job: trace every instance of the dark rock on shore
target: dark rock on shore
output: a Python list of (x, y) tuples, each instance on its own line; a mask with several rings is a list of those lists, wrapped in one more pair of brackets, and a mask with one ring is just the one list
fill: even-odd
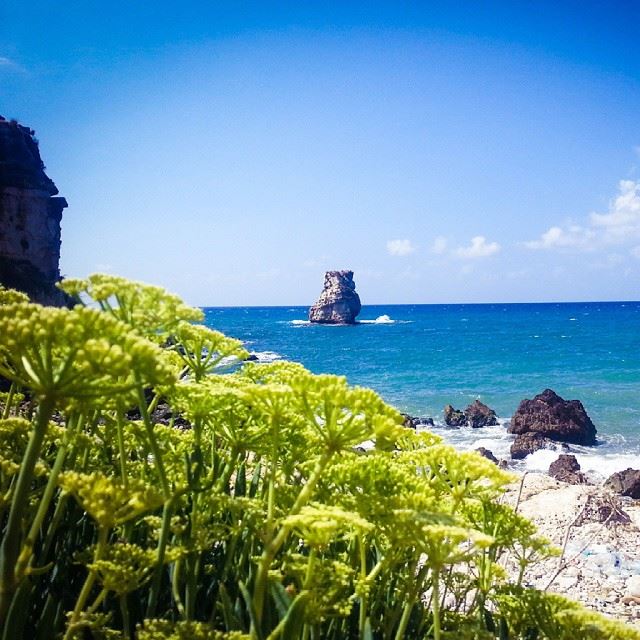
[(357, 316), (361, 309), (360, 299), (355, 290), (355, 283), (353, 279), (353, 271), (329, 271), (325, 273), (324, 288), (317, 301), (309, 310), (309, 319), (311, 323), (332, 324), (355, 324)]
[(552, 477), (560, 481), (570, 484), (588, 484), (587, 478), (580, 470), (580, 466), (575, 456), (571, 454), (561, 454), (549, 467), (548, 474)]
[(492, 451), (487, 449), (484, 447), (480, 447), (475, 450), (475, 451), (495, 464), (498, 465), (499, 463), (498, 459), (495, 456)]
[(490, 408), (479, 400), (476, 400), (463, 411), (467, 421), (467, 424), (473, 428), (478, 428), (486, 426), (493, 426), (498, 424), (498, 423), (495, 411)]
[(596, 428), (586, 412), (581, 402), (577, 400), (566, 401), (549, 388), (531, 400), (525, 399), (520, 404), (511, 420), (509, 432), (517, 435), (530, 434), (538, 434), (554, 441), (585, 445), (596, 445)]
[(510, 449), (512, 459), (523, 459), (528, 455), (540, 449), (551, 448), (554, 442), (540, 433), (532, 432), (517, 435)]
[(415, 429), (420, 426), (421, 427), (434, 426), (434, 422), (432, 418), (428, 417), (415, 417), (405, 413), (401, 413), (404, 419), (404, 426)]
[(444, 420), (446, 425), (453, 427), (467, 426), (467, 418), (464, 412), (460, 410), (455, 409), (451, 404), (445, 406), (444, 411)]
[(605, 487), (618, 494), (636, 499), (640, 499), (640, 470), (629, 468), (626, 470), (614, 473), (605, 481)]

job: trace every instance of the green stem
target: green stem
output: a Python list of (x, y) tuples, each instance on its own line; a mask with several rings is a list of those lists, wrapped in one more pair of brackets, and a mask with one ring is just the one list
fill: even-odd
[(164, 467), (161, 452), (157, 442), (148, 411), (144, 395), (144, 390), (142, 385), (139, 380), (137, 389), (139, 401), (139, 407), (143, 420), (149, 441), (155, 464), (157, 468), (165, 501), (171, 500), (171, 492)]
[(171, 500), (167, 500), (164, 505), (161, 529), (156, 552), (156, 565), (154, 570), (146, 613), (146, 618), (154, 618), (160, 592), (163, 572), (164, 568), (164, 558), (170, 530), (170, 524), (173, 504)]
[(9, 417), (15, 391), (17, 386), (15, 381), (12, 381), (8, 394), (6, 402), (2, 416), (2, 419), (6, 419)]
[[(261, 624), (267, 587), (268, 574), (271, 564), (277, 553), (284, 543), (290, 531), (290, 527), (282, 526), (276, 535), (265, 547), (259, 560), (254, 589), (254, 607), (257, 621)], [(316, 485), (331, 457), (332, 453), (328, 451), (319, 458), (314, 469), (307, 482), (302, 489), (288, 515), (296, 515), (311, 498)], [(252, 634), (255, 635), (255, 629), (252, 628)]]
[(119, 456), (120, 471), (122, 484), (126, 489), (128, 486), (128, 477), (126, 469), (126, 453), (124, 439), (124, 423), (121, 408), (118, 407), (116, 419), (117, 432), (117, 436)]
[(360, 599), (359, 608), (359, 638), (364, 638), (368, 600), (366, 593), (366, 583), (365, 583), (367, 574), (366, 557), (366, 550), (361, 535), (358, 539), (360, 560), (360, 576), (363, 581), (363, 594)]
[(57, 480), (65, 462), (69, 447), (69, 442), (71, 438), (78, 426), (82, 421), (82, 416), (79, 415), (68, 425), (63, 442), (59, 448), (42, 497), (38, 509), (24, 543), (16, 564), (14, 573), (17, 581), (21, 580), (32, 556), (33, 549), (41, 527), (49, 509), (54, 494), (56, 490)]
[(433, 584), (432, 589), (432, 598), (433, 622), (434, 640), (441, 640), (440, 610), (439, 576), (439, 570), (434, 569), (432, 575)]
[(42, 444), (55, 403), (53, 397), (45, 396), (39, 405), (36, 423), (30, 437), (22, 462), (16, 484), (4, 537), (0, 549), (0, 627), (3, 626), (10, 603), (12, 597), (16, 587), (15, 566), (20, 549), (20, 537), (23, 514), (27, 505), (36, 462), (39, 456)]
[(124, 638), (128, 640), (131, 638), (130, 631), (131, 625), (128, 606), (127, 599), (127, 594), (120, 594), (119, 600), (120, 614), (121, 612), (123, 630)]
[[(77, 623), (88, 599), (96, 579), (96, 571), (90, 570), (84, 583), (77, 600), (72, 614), (69, 621), (63, 640), (69, 640), (73, 637), (75, 624)], [(107, 543), (108, 531), (107, 527), (100, 527), (98, 531), (98, 539), (94, 555), (94, 562), (101, 558)]]

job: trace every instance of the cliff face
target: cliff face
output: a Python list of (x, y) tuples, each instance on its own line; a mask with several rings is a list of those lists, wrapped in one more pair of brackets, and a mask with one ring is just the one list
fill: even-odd
[(309, 320), (314, 323), (335, 324), (354, 324), (361, 309), (360, 299), (355, 290), (355, 283), (353, 279), (353, 271), (328, 271), (325, 275), (323, 290), (318, 300), (309, 310)]
[(52, 180), (46, 176), (33, 130), (23, 126), (14, 121), (8, 121), (0, 116), (0, 283), (8, 287), (19, 289), (27, 293), (34, 301), (61, 306), (66, 303), (66, 298), (54, 285), (60, 279), (59, 264), (61, 236), (60, 224), (63, 210), (67, 205), (65, 198), (57, 197), (58, 191)]

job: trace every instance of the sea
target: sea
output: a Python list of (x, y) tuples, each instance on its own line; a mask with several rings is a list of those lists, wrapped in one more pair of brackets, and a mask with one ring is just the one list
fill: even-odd
[[(317, 325), (307, 322), (307, 307), (204, 307), (206, 325), (242, 340), (262, 363), (282, 359), (299, 362), (315, 373), (329, 373), (345, 376), (351, 384), (370, 387), (396, 408), (413, 416), (434, 418), (435, 426), (428, 428), (461, 450), (487, 447), (499, 458), (508, 458), (513, 437), (507, 433), (507, 424), (520, 402), (550, 388), (565, 399), (580, 399), (598, 430), (598, 444), (594, 447), (570, 446), (585, 472), (602, 476), (630, 467), (640, 468), (640, 302), (594, 302), (586, 303), (402, 305), (363, 306), (356, 325), (346, 326)], [(461, 410), (477, 398), (496, 411), (500, 425), (481, 428), (448, 428), (443, 421), (443, 408), (448, 403)], [(545, 471), (560, 451), (541, 450), (514, 465), (520, 470)]]

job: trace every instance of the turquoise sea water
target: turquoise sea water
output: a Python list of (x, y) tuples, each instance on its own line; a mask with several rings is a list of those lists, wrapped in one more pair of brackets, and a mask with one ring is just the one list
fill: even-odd
[[(442, 423), (442, 409), (448, 402), (461, 409), (477, 397), (487, 404), (506, 422), (522, 399), (532, 397), (548, 386), (567, 399), (581, 399), (598, 430), (601, 444), (594, 449), (576, 449), (583, 466), (602, 471), (640, 465), (640, 302), (609, 303), (491, 304), (477, 305), (396, 305), (363, 307), (357, 326), (310, 325), (306, 321), (307, 307), (205, 308), (206, 324), (242, 340), (262, 360), (281, 358), (297, 361), (316, 373), (333, 373), (346, 376), (351, 383), (372, 387), (394, 406), (413, 415), (433, 417), (438, 425), (433, 429), (458, 446), (465, 448), (483, 445), (506, 457), (511, 439), (504, 426), (481, 429), (446, 429)], [(526, 465), (544, 467), (556, 454), (541, 452), (528, 458)]]

